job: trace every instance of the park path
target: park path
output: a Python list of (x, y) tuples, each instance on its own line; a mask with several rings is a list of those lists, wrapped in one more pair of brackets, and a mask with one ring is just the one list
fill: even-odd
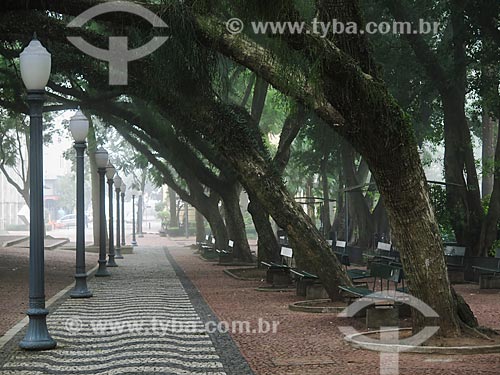
[(91, 278), (89, 285), (95, 296), (89, 299), (67, 299), (53, 308), (48, 317), (49, 331), (58, 343), (58, 347), (52, 351), (29, 352), (18, 349), (17, 344), (24, 332), (13, 338), (10, 348), (0, 354), (0, 375), (13, 374), (19, 375), (24, 374), (135, 374), (139, 373), (158, 374), (251, 374), (249, 367), (228, 335), (216, 333), (208, 333), (205, 328), (207, 322), (216, 320), (210, 309), (164, 248), (137, 248), (134, 254), (126, 255), (124, 260), (117, 260), (119, 268), (109, 268), (113, 276), (102, 278)]

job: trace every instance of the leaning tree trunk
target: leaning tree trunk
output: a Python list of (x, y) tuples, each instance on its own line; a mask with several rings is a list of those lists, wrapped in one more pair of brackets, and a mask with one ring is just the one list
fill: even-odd
[(177, 213), (177, 209), (176, 194), (174, 189), (169, 186), (168, 188), (169, 204), (169, 212), (170, 216), (169, 225), (170, 228), (174, 228), (179, 226), (178, 222)]
[[(460, 333), (460, 326), (457, 314), (457, 307), (452, 297), (439, 231), (432, 209), (425, 182), (425, 175), (418, 159), (418, 153), (416, 147), (405, 151), (401, 148), (398, 153), (391, 153), (371, 167), (381, 193), (384, 197), (393, 235), (397, 240), (401, 253), (401, 258), (408, 277), (410, 292), (434, 308), (438, 315), (442, 335), (451, 336)], [(415, 322), (416, 327), (424, 327), (424, 319), (417, 314), (413, 317), (419, 321)]]
[(271, 262), (280, 262), (280, 247), (277, 240), (272, 226), (270, 222), (269, 214), (264, 209), (256, 197), (250, 193), (249, 194), (250, 201), (248, 205), (248, 211), (252, 216), (253, 222), (258, 236), (258, 240), (257, 244), (258, 248), (258, 266), (260, 267), (262, 261)]
[(197, 208), (207, 220), (211, 229), (212, 233), (216, 240), (215, 245), (217, 249), (225, 249), (227, 245), (229, 239), (227, 229), (223, 219), (219, 211), (218, 204), (218, 199), (214, 199), (211, 197), (197, 200), (196, 205)]
[(196, 230), (196, 242), (201, 242), (205, 241), (205, 235), (206, 237), (205, 229), (204, 218), (202, 214), (196, 208), (195, 212)]
[[(227, 187), (225, 192), (221, 196), (224, 203), (224, 209), (226, 225), (230, 239), (234, 241), (233, 254), (236, 259), (246, 262), (252, 262), (252, 256), (246, 233), (246, 228), (239, 202), (241, 187), (237, 182)], [(227, 242), (224, 247), (225, 249), (227, 246)]]

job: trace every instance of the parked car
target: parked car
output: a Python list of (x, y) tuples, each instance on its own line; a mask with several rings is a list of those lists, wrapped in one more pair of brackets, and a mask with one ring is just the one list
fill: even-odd
[(75, 227), (76, 225), (76, 214), (71, 214), (63, 216), (61, 218), (56, 221), (56, 226), (59, 228), (64, 228)]

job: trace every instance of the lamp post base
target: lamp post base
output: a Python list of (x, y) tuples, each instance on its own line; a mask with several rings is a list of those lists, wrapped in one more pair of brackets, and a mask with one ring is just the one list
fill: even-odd
[(107, 261), (105, 260), (101, 261), (100, 259), (98, 262), (99, 263), (99, 267), (95, 275), (97, 277), (104, 277), (111, 276), (111, 274), (107, 269), (106, 265)]
[(70, 295), (71, 298), (89, 298), (93, 296), (92, 292), (88, 289), (86, 280), (87, 278), (87, 274), (85, 273), (83, 274), (75, 274), (75, 287), (71, 290)]
[(136, 240), (133, 240), (131, 243), (132, 246), (134, 247), (138, 245)]
[(49, 350), (55, 348), (57, 345), (56, 341), (51, 337), (48, 331), (46, 321), (46, 317), (48, 313), (48, 310), (41, 308), (32, 308), (27, 311), (27, 315), (29, 316), (29, 322), (28, 329), (24, 338), (19, 344), (20, 348), (28, 350)]
[(124, 259), (123, 255), (121, 253), (121, 248), (115, 248), (115, 259)]
[(118, 267), (118, 265), (115, 261), (116, 255), (109, 255), (107, 265), (107, 267)]

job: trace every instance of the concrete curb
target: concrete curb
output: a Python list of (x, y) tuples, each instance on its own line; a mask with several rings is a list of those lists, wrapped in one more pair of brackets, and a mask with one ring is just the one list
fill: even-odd
[(62, 239), (57, 242), (51, 245), (46, 245), (44, 248), (48, 250), (53, 250), (66, 244), (70, 242), (70, 240), (68, 239)]
[[(356, 348), (357, 348), (380, 352), (402, 352), (409, 353), (432, 354), (461, 355), (500, 353), (500, 344), (492, 345), (467, 346), (451, 347), (423, 346), (415, 346), (392, 344), (374, 343), (356, 340), (359, 337), (372, 335), (380, 333), (382, 331), (378, 330), (377, 331), (373, 331), (350, 334), (344, 337), (344, 340)], [(411, 328), (404, 328), (400, 329), (385, 330), (385, 332), (399, 332), (411, 330)]]
[[(26, 316), (5, 333), (0, 339), (0, 350), (15, 336), (28, 324), (29, 320), (28, 316)], [(74, 282), (73, 282), (61, 290), (52, 297), (46, 302), (46, 308), (50, 307), (53, 304), (66, 295), (74, 286)], [(88, 277), (92, 277), (98, 268), (98, 264), (88, 272)]]
[[(261, 278), (248, 278), (239, 276), (233, 273), (231, 269), (224, 269), (223, 272), (229, 276), (235, 279), (245, 281), (259, 281), (264, 280)], [(257, 268), (250, 268), (243, 268), (237, 269), (235, 270), (248, 269), (258, 269)]]
[(212, 263), (218, 262), (218, 259), (217, 258), (209, 259), (204, 257), (200, 254), (198, 254), (198, 256), (201, 260), (205, 262)]
[(2, 244), (2, 247), (11, 247), (15, 245), (23, 242), (27, 240), (29, 240), (29, 236), (24, 236), (8, 241), (7, 241)]
[(218, 263), (213, 265), (216, 266), (226, 266), (239, 267), (237, 266), (244, 267), (252, 267), (256, 268), (258, 264), (254, 263), (235, 262), (231, 263)]
[(315, 300), (299, 301), (288, 305), (289, 309), (292, 311), (311, 313), (338, 313), (344, 310), (348, 306), (346, 305), (342, 307), (338, 306), (314, 306), (315, 304), (319, 304), (332, 301), (329, 299), (319, 299)]
[(259, 292), (294, 292), (296, 291), (296, 287), (288, 288), (269, 287), (259, 287), (254, 289), (255, 290)]

